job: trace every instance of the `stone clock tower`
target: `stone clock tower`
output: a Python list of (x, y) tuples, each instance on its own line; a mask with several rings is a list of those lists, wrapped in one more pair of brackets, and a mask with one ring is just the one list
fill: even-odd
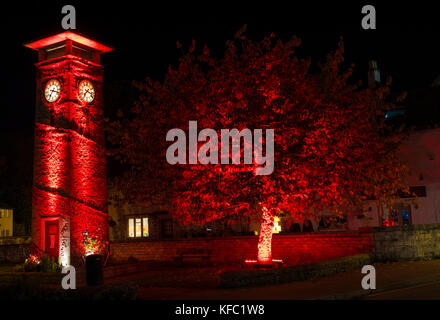
[(103, 67), (100, 63), (100, 54), (111, 51), (111, 48), (78, 34), (68, 31), (24, 45), (38, 51), (38, 57), (36, 83), (36, 104), (32, 228), (33, 241), (38, 247), (49, 255), (57, 258), (62, 265), (76, 264), (80, 258), (90, 254), (104, 254), (108, 244), (108, 228), (106, 170), (103, 124), (103, 99), (102, 95), (103, 75)]

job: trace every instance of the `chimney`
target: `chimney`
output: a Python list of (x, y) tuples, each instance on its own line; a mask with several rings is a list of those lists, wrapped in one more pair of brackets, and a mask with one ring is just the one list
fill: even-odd
[(368, 80), (368, 87), (371, 88), (375, 88), (377, 83), (380, 83), (380, 72), (377, 66), (377, 62), (375, 60), (371, 60), (369, 61)]

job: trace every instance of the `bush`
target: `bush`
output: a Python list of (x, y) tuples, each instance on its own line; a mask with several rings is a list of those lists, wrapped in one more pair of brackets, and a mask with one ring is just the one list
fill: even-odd
[(41, 258), (39, 258), (34, 255), (30, 255), (25, 261), (22, 265), (18, 265), (14, 267), (13, 272), (50, 272), (57, 273), (61, 272), (61, 265), (57, 262), (55, 258), (45, 255)]
[(25, 272), (24, 265), (24, 264), (20, 265), (17, 265), (12, 268), (12, 272)]
[(367, 254), (360, 254), (358, 255), (350, 256), (309, 264), (268, 269), (262, 269), (231, 271), (220, 273), (220, 287), (225, 288), (231, 288), (257, 286), (278, 284), (305, 280), (317, 278), (348, 271), (354, 270), (363, 266), (371, 263), (371, 257)]
[(55, 258), (51, 257), (45, 255), (45, 256), (42, 257), (40, 265), (41, 265), (40, 270), (42, 272), (47, 272), (60, 273), (62, 268), (61, 266)]
[(23, 265), (23, 271), (26, 272), (36, 272), (41, 270), (39, 270), (40, 266), (39, 265), (41, 261), (38, 257), (34, 255), (30, 255), (29, 258), (26, 259)]

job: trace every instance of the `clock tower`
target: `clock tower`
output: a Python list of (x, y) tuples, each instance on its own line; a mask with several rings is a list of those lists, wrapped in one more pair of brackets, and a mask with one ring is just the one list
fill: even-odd
[(75, 264), (82, 257), (92, 254), (103, 254), (108, 247), (108, 228), (105, 143), (103, 128), (103, 99), (102, 95), (103, 77), (103, 67), (100, 63), (100, 55), (113, 49), (76, 33), (67, 31), (62, 33), (29, 43), (24, 46), (38, 51), (36, 86), (36, 101), (34, 167), (32, 211), (32, 235), (34, 243), (47, 254), (56, 258), (63, 265)]

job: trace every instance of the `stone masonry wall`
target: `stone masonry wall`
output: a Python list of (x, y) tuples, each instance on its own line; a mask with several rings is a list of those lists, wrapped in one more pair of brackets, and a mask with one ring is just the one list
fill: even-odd
[(375, 261), (388, 261), (411, 260), (435, 258), (440, 258), (440, 224), (431, 224), (429, 225), (420, 225), (402, 226), (386, 228), (374, 228), (374, 257)]
[[(133, 258), (143, 261), (172, 261), (179, 248), (208, 248), (212, 250), (211, 261), (218, 263), (241, 263), (246, 259), (256, 259), (258, 236), (236, 236), (234, 237), (201, 238), (153, 241), (130, 241), (112, 242), (110, 248), (112, 261), (126, 261)], [(282, 259), (291, 265), (295, 265), (318, 262), (341, 257), (372, 252), (372, 233), (348, 232), (343, 233), (327, 233), (288, 235), (274, 235), (272, 245), (273, 259)]]
[[(440, 223), (431, 225), (415, 225), (402, 227), (374, 228), (368, 232), (320, 233), (280, 235), (274, 235), (272, 247), (274, 259), (282, 259), (291, 265), (297, 265), (322, 261), (363, 253), (372, 253), (375, 261), (392, 261), (440, 258)], [(237, 236), (235, 237), (201, 238), (184, 239), (129, 241), (111, 242), (111, 260), (123, 262), (133, 258), (143, 261), (171, 261), (179, 248), (208, 248), (212, 249), (211, 260), (218, 263), (242, 262), (246, 259), (256, 259), (258, 236)], [(9, 237), (0, 240), (0, 263), (22, 263), (28, 254), (30, 238)]]
[(0, 264), (5, 263), (23, 263), (25, 259), (29, 256), (29, 245), (31, 241), (30, 237), (10, 237), (6, 238), (0, 238)]

